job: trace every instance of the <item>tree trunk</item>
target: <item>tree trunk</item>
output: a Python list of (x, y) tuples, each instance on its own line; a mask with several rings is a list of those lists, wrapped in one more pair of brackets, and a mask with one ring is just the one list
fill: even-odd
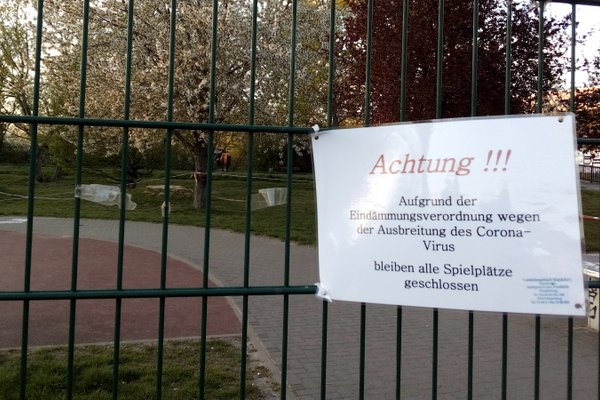
[(193, 194), (193, 207), (196, 209), (204, 209), (206, 205), (206, 196), (207, 174), (206, 175), (208, 158), (206, 146), (203, 140), (195, 146), (194, 157), (195, 170), (193, 176), (195, 182)]
[(48, 156), (48, 145), (41, 145), (38, 149), (35, 157), (36, 169), (36, 176), (35, 178), (37, 182), (44, 182), (45, 177), (44, 176), (42, 167), (46, 164)]
[(2, 123), (0, 125), (0, 156), (2, 155), (4, 148), (4, 139), (5, 139), (8, 128), (8, 124)]

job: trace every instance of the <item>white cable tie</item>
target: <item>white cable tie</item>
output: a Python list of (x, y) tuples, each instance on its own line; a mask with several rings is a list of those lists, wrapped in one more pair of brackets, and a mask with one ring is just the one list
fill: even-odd
[(332, 302), (332, 300), (328, 293), (327, 289), (318, 282), (315, 285), (317, 286), (317, 290), (315, 294), (316, 297), (326, 301), (328, 302)]
[(319, 135), (318, 133), (320, 130), (320, 128), (318, 124), (316, 124), (312, 126), (313, 132), (311, 135), (313, 136), (315, 140), (317, 140), (319, 139)]

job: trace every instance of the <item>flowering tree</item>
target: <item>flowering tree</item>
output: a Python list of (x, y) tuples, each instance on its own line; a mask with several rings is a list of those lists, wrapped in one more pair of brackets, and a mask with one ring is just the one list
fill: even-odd
[[(180, 0), (177, 5), (175, 35), (176, 39), (173, 75), (173, 96), (169, 101), (168, 90), (170, 62), (171, 3), (167, 0), (147, 0), (136, 2), (134, 7), (132, 79), (130, 100), (124, 100), (127, 44), (127, 22), (128, 2), (123, 0), (95, 0), (90, 5), (85, 112), (86, 116), (151, 120), (171, 119), (175, 121), (273, 125), (302, 124), (324, 117), (323, 92), (315, 89), (315, 75), (327, 67), (318, 55), (328, 28), (327, 9), (307, 0), (298, 4), (298, 34), (296, 74), (297, 96), (303, 114), (295, 113), (291, 121), (287, 110), (290, 74), (292, 3), (258, 0), (254, 3), (244, 0), (222, 0), (217, 3), (216, 48), (212, 50), (213, 5), (206, 1)], [(66, 99), (68, 114), (75, 115), (80, 112), (78, 105), (80, 76), (77, 65), (81, 56), (81, 6), (79, 1), (48, 0), (46, 4), (47, 24), (46, 30), (49, 40), (59, 42), (57, 51), (46, 60), (49, 84)], [(194, 206), (203, 206), (204, 175), (213, 157), (207, 153), (207, 132), (175, 130), (172, 136), (189, 150), (194, 158), (196, 183)], [(95, 128), (86, 137), (86, 145), (95, 149), (119, 142), (119, 131)], [(155, 131), (131, 130), (131, 142), (137, 146), (152, 146), (165, 139)], [(265, 147), (280, 147), (281, 139), (260, 134), (256, 151), (264, 151)], [(215, 148), (231, 147), (236, 135), (216, 134)], [(215, 54), (215, 92), (211, 99), (211, 68)], [(299, 151), (306, 151), (306, 141), (299, 140), (295, 147)], [(253, 17), (256, 21), (255, 48), (253, 54)], [(252, 86), (250, 80), (253, 72), (255, 80)]]

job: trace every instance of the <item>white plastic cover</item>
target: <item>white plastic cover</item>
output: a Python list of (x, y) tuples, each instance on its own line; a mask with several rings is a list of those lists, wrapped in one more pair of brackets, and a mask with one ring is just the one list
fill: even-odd
[[(121, 191), (119, 187), (99, 184), (84, 184), (76, 186), (75, 197), (105, 205), (116, 205), (120, 207), (121, 201)], [(126, 210), (134, 210), (137, 205), (131, 201), (131, 195), (126, 193)]]
[(287, 188), (267, 188), (258, 190), (258, 194), (252, 195), (252, 210), (285, 204), (287, 201)]

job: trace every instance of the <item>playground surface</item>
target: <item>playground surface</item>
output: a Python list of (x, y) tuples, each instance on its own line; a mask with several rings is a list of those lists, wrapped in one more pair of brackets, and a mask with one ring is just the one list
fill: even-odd
[[(36, 235), (33, 241), (32, 249), (30, 290), (63, 291), (72, 289), (71, 277), (73, 246), (73, 238)], [(87, 238), (81, 238), (78, 247), (79, 253), (75, 286), (77, 290), (113, 289), (117, 287), (118, 248), (117, 243)], [(70, 312), (70, 300), (59, 301), (30, 301), (28, 340), (29, 346), (52, 345), (65, 345), (68, 339)], [(75, 342), (79, 344), (109, 342), (113, 341), (115, 329), (115, 299), (89, 299), (77, 301), (75, 317)], [(139, 341), (155, 339), (158, 335), (159, 300), (146, 298), (121, 300), (120, 336), (123, 341)], [(125, 246), (123, 250), (122, 288), (159, 288), (161, 284), (161, 256), (158, 252), (133, 246)], [(196, 337), (200, 335), (202, 298), (183, 298), (169, 298), (165, 300), (165, 338)], [(0, 282), (0, 291), (20, 291), (24, 289), (25, 233), (0, 231), (0, 253), (2, 257), (2, 278)], [(241, 332), (239, 320), (225, 297), (218, 297), (208, 301), (208, 314), (219, 318), (209, 318), (207, 328), (207, 334), (213, 336), (233, 335)], [(23, 307), (21, 302), (0, 302), (0, 313), (2, 320), (0, 327), (0, 348), (20, 347), (22, 338), (22, 321)], [(203, 281), (201, 272), (193, 266), (170, 256), (167, 260), (166, 285), (171, 288), (202, 287)]]

